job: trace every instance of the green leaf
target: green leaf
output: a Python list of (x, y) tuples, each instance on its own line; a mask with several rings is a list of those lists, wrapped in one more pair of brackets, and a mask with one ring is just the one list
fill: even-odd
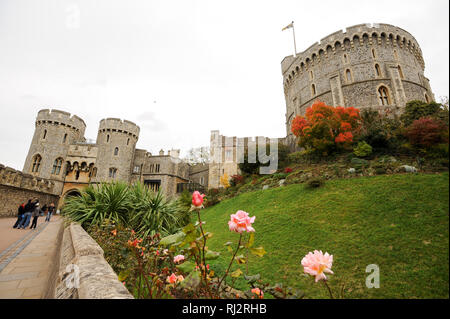
[(189, 223), (189, 224), (185, 226), (182, 230), (183, 233), (187, 234), (192, 232), (195, 231), (196, 228), (195, 227), (192, 223)]
[(192, 272), (195, 268), (196, 265), (193, 263), (189, 261), (186, 261), (181, 264), (175, 267), (184, 273), (188, 273)]
[(192, 271), (180, 284), (181, 287), (191, 289), (196, 289), (200, 283), (201, 281), (201, 275), (199, 271)]
[(235, 259), (238, 264), (242, 264), (246, 263), (246, 260), (244, 256), (243, 255), (239, 255), (235, 257)]
[(123, 270), (125, 271), (121, 271), (118, 276), (118, 280), (122, 282), (123, 281), (129, 276), (130, 272), (130, 270)]
[(257, 275), (252, 275), (250, 276), (244, 275), (244, 277), (247, 281), (249, 283), (253, 283), (259, 280), (260, 280), (261, 277), (260, 274), (255, 274)]
[(203, 234), (205, 235), (203, 236), (202, 234), (200, 237), (196, 238), (197, 241), (201, 241), (199, 240), (203, 241), (203, 237), (204, 237), (207, 239), (211, 238), (213, 234), (209, 232), (207, 232)]
[(167, 246), (173, 245), (174, 244), (180, 241), (186, 236), (185, 233), (181, 232), (177, 232), (177, 233), (165, 237), (160, 240), (160, 245)]
[(249, 239), (247, 244), (246, 247), (249, 248), (253, 246), (255, 237), (255, 233), (253, 232), (251, 232), (249, 236)]
[(237, 269), (229, 275), (231, 275), (231, 277), (236, 278), (237, 278), (243, 274), (243, 273), (239, 268)]
[(257, 248), (252, 248), (250, 249), (251, 253), (259, 257), (263, 257), (266, 253), (266, 252), (263, 247), (259, 247)]
[(218, 252), (216, 252), (208, 250), (205, 255), (205, 259), (208, 260), (213, 260), (217, 259), (220, 255), (220, 253)]

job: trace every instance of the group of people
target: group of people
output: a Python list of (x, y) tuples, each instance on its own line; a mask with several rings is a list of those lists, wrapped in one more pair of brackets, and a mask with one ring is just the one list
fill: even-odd
[(22, 203), (18, 208), (18, 218), (16, 222), (13, 227), (19, 229), (25, 229), (29, 226), (32, 216), (33, 218), (31, 224), (30, 229), (35, 229), (37, 225), (37, 221), (39, 216), (46, 216), (45, 222), (50, 222), (51, 217), (55, 211), (55, 206), (52, 202), (49, 206), (45, 205), (41, 207), (38, 198), (33, 199), (29, 199), (27, 203)]

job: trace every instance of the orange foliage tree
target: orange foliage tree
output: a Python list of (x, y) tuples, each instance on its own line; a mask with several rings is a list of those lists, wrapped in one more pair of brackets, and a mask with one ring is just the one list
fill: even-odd
[(316, 101), (311, 107), (307, 108), (305, 116), (296, 116), (292, 122), (291, 130), (294, 135), (299, 138), (299, 145), (312, 152), (319, 153), (323, 155), (327, 155), (331, 152), (340, 148), (347, 148), (353, 143), (353, 139), (359, 132), (361, 121), (359, 110), (353, 107), (335, 107), (329, 106), (320, 101)]

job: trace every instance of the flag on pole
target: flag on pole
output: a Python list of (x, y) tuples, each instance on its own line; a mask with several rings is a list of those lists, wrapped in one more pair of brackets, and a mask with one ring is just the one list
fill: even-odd
[(291, 23), (282, 29), (282, 31), (286, 30), (290, 28), (293, 28), (293, 23), (295, 22), (291, 22)]

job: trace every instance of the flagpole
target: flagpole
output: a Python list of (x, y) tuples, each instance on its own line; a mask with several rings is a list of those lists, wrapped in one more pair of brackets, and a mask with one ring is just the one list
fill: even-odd
[(294, 57), (296, 57), (296, 47), (295, 32), (294, 25), (294, 21), (292, 21), (293, 34), (294, 46)]

